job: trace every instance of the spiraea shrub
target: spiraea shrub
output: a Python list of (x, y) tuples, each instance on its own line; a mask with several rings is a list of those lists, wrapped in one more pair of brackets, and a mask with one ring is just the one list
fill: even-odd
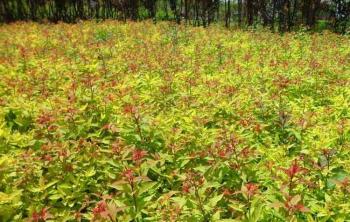
[(55, 24), (17, 23), (0, 25), (0, 221), (180, 221), (208, 222), (249, 221), (350, 221), (350, 38), (326, 32), (318, 34), (298, 33), (275, 34), (267, 31), (241, 31), (212, 27), (206, 28), (179, 26), (170, 23), (132, 22), (122, 23), (107, 21), (101, 23)]

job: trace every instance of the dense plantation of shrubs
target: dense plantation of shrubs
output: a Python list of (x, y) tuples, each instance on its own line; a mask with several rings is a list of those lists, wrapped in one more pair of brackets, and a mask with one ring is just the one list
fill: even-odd
[(151, 19), (155, 22), (160, 21), (175, 21), (179, 24), (182, 23), (205, 27), (215, 24), (220, 24), (226, 27), (256, 28), (262, 26), (273, 31), (285, 32), (306, 29), (319, 32), (325, 29), (344, 34), (350, 32), (350, 0), (0, 0), (0, 23), (5, 22), (25, 21), (48, 22), (64, 22), (73, 23), (83, 20), (94, 19), (98, 21), (109, 19), (114, 19), (122, 21), (130, 20), (137, 21)]
[(199, 28), (174, 25), (170, 23), (122, 23), (108, 21), (101, 23), (85, 22), (72, 25), (64, 24), (50, 25), (31, 23), (14, 23), (0, 27), (0, 221), (223, 221), (350, 221), (350, 152), (350, 38), (326, 32), (321, 34), (291, 33), (281, 35), (263, 31), (230, 31), (219, 27)]

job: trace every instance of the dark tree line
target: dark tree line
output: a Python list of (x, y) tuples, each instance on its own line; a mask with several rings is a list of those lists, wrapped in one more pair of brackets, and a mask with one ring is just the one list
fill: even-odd
[(174, 20), (179, 23), (184, 22), (188, 24), (207, 26), (214, 22), (222, 22), (228, 27), (233, 25), (242, 27), (261, 25), (269, 27), (273, 30), (285, 31), (289, 31), (303, 26), (312, 29), (319, 26), (330, 28), (338, 32), (345, 32), (350, 25), (350, 0), (0, 0), (0, 22), (9, 22), (21, 20), (28, 20), (41, 21), (46, 20), (55, 22), (59, 21), (70, 22), (75, 22), (81, 19), (121, 19), (125, 20), (129, 19), (134, 20), (148, 19), (161, 20)]

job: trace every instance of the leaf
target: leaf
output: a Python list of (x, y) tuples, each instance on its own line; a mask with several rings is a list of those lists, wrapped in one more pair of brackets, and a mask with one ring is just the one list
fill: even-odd
[(320, 166), (320, 167), (324, 168), (323, 167), (327, 166), (328, 162), (327, 158), (323, 155), (320, 155), (319, 160), (318, 158), (318, 163)]
[(255, 199), (252, 201), (251, 210), (251, 214), (249, 216), (249, 221), (252, 222), (256, 222), (261, 220), (262, 219), (261, 217), (262, 213), (261, 213), (263, 209), (263, 204), (260, 199)]
[(186, 204), (187, 200), (185, 198), (181, 197), (172, 197), (171, 200), (175, 203), (177, 203), (180, 207), (181, 208)]
[(118, 212), (124, 211), (124, 210), (128, 208), (126, 207), (117, 207), (115, 203), (111, 202), (110, 201), (107, 205), (108, 212), (110, 216), (114, 219), (116, 218)]
[(180, 168), (183, 168), (186, 164), (190, 162), (190, 160), (189, 159), (185, 159), (181, 161)]
[(301, 134), (294, 129), (291, 128), (287, 130), (292, 134), (293, 135), (294, 135), (297, 140), (300, 141), (302, 140), (301, 135)]
[(48, 199), (53, 200), (57, 200), (62, 198), (61, 194), (55, 194), (48, 197), (50, 198)]
[(80, 111), (82, 112), (85, 111), (88, 106), (88, 103), (86, 103), (86, 104), (80, 107), (79, 110)]
[(0, 193), (0, 204), (7, 204), (17, 200), (21, 195), (23, 193), (19, 190), (17, 191), (16, 191), (10, 194), (5, 193), (1, 192)]
[(213, 214), (212, 219), (214, 221), (216, 221), (220, 220), (221, 215), (220, 212), (221, 211), (217, 211)]
[(307, 216), (306, 214), (307, 220), (307, 222), (315, 222), (315, 221), (311, 215), (309, 213)]
[(157, 183), (158, 182), (146, 182), (148, 183), (143, 183), (140, 187), (139, 191), (139, 195), (140, 195), (151, 190)]
[(178, 191), (171, 191), (169, 192), (164, 194), (158, 199), (161, 200), (159, 199), (164, 199), (168, 200), (169, 199), (174, 195), (180, 192)]
[(299, 195), (295, 195), (290, 201), (290, 202), (293, 206), (297, 205), (300, 201), (301, 200), (301, 196)]
[(9, 162), (10, 158), (7, 156), (3, 156), (1, 157), (0, 158), (0, 171), (3, 167), (4, 169)]
[(193, 168), (197, 171), (201, 172), (203, 174), (207, 171), (208, 167), (203, 165), (199, 166), (195, 168)]
[(143, 198), (143, 201), (147, 202), (146, 203), (152, 200), (154, 196), (154, 194), (152, 195), (150, 195)]
[(116, 163), (112, 161), (114, 160), (109, 160), (105, 162), (112, 166), (116, 168), (117, 168), (121, 167)]
[(151, 179), (146, 176), (137, 176), (139, 177), (135, 177), (134, 180), (136, 182), (148, 182), (153, 181)]
[(224, 194), (219, 194), (221, 195), (217, 195), (212, 198), (208, 201), (208, 206), (213, 207), (215, 207), (220, 200), (222, 199), (223, 195)]
[(206, 188), (204, 189), (211, 188), (218, 188), (222, 185), (220, 183), (216, 182), (208, 182), (206, 183), (205, 183), (204, 187)]
[(29, 188), (30, 191), (34, 193), (42, 192), (43, 191), (54, 185), (59, 182), (59, 180), (55, 180), (45, 185), (42, 185), (38, 187)]
[(271, 203), (269, 206), (273, 208), (280, 209), (278, 208), (283, 208), (284, 206), (284, 204), (278, 201)]
[(123, 180), (118, 180), (120, 181), (116, 181), (113, 183), (108, 185), (108, 186), (117, 190), (124, 190), (126, 185), (128, 185), (128, 182)]
[(86, 171), (85, 176), (87, 177), (91, 177), (95, 175), (96, 173), (95, 169), (94, 168), (90, 168), (90, 169)]
[(244, 208), (245, 208), (244, 204), (234, 201), (229, 201), (231, 202), (228, 206), (233, 209), (240, 212), (244, 212)]
[(305, 213), (306, 212), (310, 212), (310, 209), (306, 207), (303, 205), (299, 208), (299, 211)]

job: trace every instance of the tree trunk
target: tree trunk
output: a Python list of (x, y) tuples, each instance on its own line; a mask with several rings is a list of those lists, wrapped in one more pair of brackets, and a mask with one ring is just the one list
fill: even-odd
[(246, 0), (246, 6), (247, 18), (247, 22), (248, 26), (252, 26), (254, 22), (254, 7), (253, 0)]
[(242, 25), (242, 11), (243, 7), (242, 0), (238, 0), (238, 23), (241, 28)]

